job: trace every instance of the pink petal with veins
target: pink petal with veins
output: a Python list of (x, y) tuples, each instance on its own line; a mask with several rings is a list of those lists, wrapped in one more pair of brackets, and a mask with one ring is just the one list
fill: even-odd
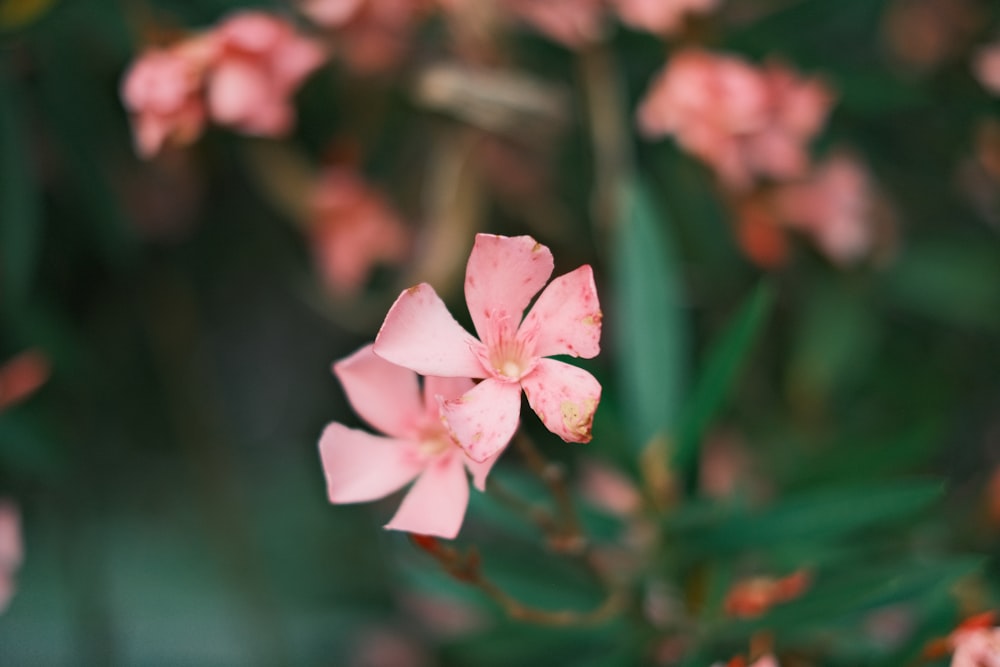
[(530, 405), (548, 429), (568, 442), (589, 442), (591, 438), (592, 421), (601, 396), (601, 385), (589, 372), (562, 362), (550, 359), (542, 359), (531, 373), (522, 378), (521, 383)]
[(569, 273), (558, 277), (549, 284), (541, 294), (522, 324), (519, 332), (535, 339), (535, 352), (538, 356), (569, 355), (576, 357), (592, 358), (599, 353), (602, 316), (599, 304), (592, 268), (587, 264)]
[(389, 310), (374, 343), (374, 352), (384, 359), (428, 376), (479, 378), (485, 377), (486, 373), (475, 352), (483, 345), (462, 328), (449, 313), (446, 306), (430, 285), (423, 283), (404, 291)]
[(386, 361), (373, 353), (372, 345), (366, 345), (350, 356), (334, 364), (333, 371), (342, 384), (351, 406), (370, 426), (390, 436), (405, 438), (412, 436), (416, 426), (426, 411), (421, 403), (417, 377), (414, 372)]
[(488, 345), (505, 319), (510, 325), (511, 330), (515, 330), (531, 300), (545, 284), (553, 271), (554, 263), (552, 255), (548, 248), (538, 243), (531, 236), (505, 237), (478, 233), (467, 266), (465, 284), (465, 296), (474, 325), (481, 339)]
[(362, 431), (350, 429), (338, 423), (331, 423), (324, 430), (319, 445), (330, 501), (334, 503), (364, 502), (381, 498), (396, 491), (420, 474), (423, 465), (408, 441), (376, 436)]
[(517, 428), (520, 410), (520, 386), (516, 383), (490, 379), (484, 380), (473, 389), (456, 400), (442, 402), (441, 415), (452, 436), (475, 462), (483, 462), (496, 455), (509, 443)]
[(453, 539), (460, 529), (468, 503), (469, 487), (460, 453), (455, 454), (431, 464), (420, 476), (405, 497), (399, 509), (385, 528)]

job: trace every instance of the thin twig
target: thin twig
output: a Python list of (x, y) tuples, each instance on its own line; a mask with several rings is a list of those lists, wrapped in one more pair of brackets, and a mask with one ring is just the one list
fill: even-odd
[(625, 597), (622, 590), (617, 587), (610, 587), (599, 606), (587, 611), (567, 610), (546, 610), (526, 605), (510, 595), (489, 579), (482, 572), (479, 554), (473, 548), (464, 554), (455, 549), (442, 544), (432, 536), (410, 535), (412, 542), (437, 560), (445, 571), (458, 580), (478, 588), (497, 603), (509, 617), (523, 621), (552, 626), (568, 626), (595, 625), (610, 619), (624, 608)]
[(531, 440), (520, 431), (514, 438), (514, 444), (525, 459), (528, 466), (547, 486), (556, 504), (558, 517), (557, 530), (549, 534), (551, 546), (560, 553), (583, 554), (587, 549), (587, 540), (583, 534), (566, 480), (565, 469), (559, 464), (549, 462), (540, 452)]

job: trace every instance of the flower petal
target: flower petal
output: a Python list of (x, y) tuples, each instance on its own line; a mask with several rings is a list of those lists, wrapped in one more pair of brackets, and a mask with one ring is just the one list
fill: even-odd
[(342, 384), (349, 402), (357, 414), (376, 430), (398, 438), (407, 438), (414, 435), (413, 429), (425, 412), (421, 402), (417, 376), (413, 371), (388, 362), (374, 354), (372, 345), (366, 345), (350, 356), (334, 364), (333, 371)]
[(381, 437), (350, 428), (335, 422), (328, 425), (321, 436), (319, 447), (327, 485), (329, 499), (333, 503), (345, 503), (364, 502), (380, 498), (395, 492), (418, 475), (424, 467), (418, 456), (413, 455), (410, 441)]
[(469, 500), (469, 486), (460, 453), (456, 452), (432, 463), (420, 476), (405, 497), (399, 509), (385, 528), (452, 539), (457, 535), (462, 524)]
[(441, 415), (452, 436), (475, 462), (483, 462), (499, 453), (510, 441), (517, 428), (520, 409), (520, 387), (516, 383), (504, 382), (490, 378), (483, 381), (458, 399), (442, 402)]
[(571, 365), (551, 359), (540, 359), (535, 369), (520, 381), (530, 405), (548, 429), (568, 442), (590, 442), (592, 421), (601, 396), (601, 385), (589, 372)]
[(208, 106), (211, 117), (219, 124), (232, 125), (240, 123), (251, 117), (261, 107), (269, 104), (274, 94), (271, 84), (262, 70), (249, 62), (234, 59), (222, 62), (210, 76), (208, 83)]
[(501, 451), (481, 462), (476, 461), (467, 456), (463, 456), (465, 466), (473, 476), (473, 483), (477, 490), (481, 491), (485, 491), (485, 487), (486, 479), (493, 466), (499, 458), (502, 452)]
[(509, 329), (513, 332), (520, 322), (524, 311), (534, 296), (543, 287), (553, 271), (554, 263), (550, 250), (529, 236), (508, 237), (478, 233), (467, 266), (465, 284), (465, 293), (468, 306), (475, 328), (483, 342), (489, 345), (500, 324), (507, 320)]
[(556, 278), (543, 291), (522, 324), (519, 335), (535, 339), (535, 353), (539, 356), (566, 354), (576, 357), (591, 358), (599, 354), (602, 317), (591, 265), (584, 265), (571, 272)]
[(456, 399), (472, 389), (476, 385), (470, 378), (448, 378), (433, 376), (424, 378), (424, 404), (426, 413), (438, 416), (439, 402), (437, 398), (439, 396), (446, 400)]
[(422, 283), (404, 291), (389, 310), (374, 343), (375, 353), (384, 359), (422, 374), (430, 376), (480, 378), (485, 377), (485, 372), (474, 350), (483, 347), (481, 343), (464, 330), (450, 314), (443, 302), (430, 285)]

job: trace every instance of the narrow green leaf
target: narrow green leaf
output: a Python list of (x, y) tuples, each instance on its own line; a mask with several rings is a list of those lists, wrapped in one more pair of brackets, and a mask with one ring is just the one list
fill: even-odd
[(21, 119), (16, 88), (6, 80), (0, 71), (0, 272), (0, 294), (5, 305), (24, 303), (30, 290), (38, 262), (42, 228), (37, 188), (33, 181), (30, 155), (25, 137), (26, 131)]
[(767, 319), (773, 300), (773, 292), (766, 283), (761, 283), (740, 308), (720, 338), (711, 346), (704, 366), (685, 404), (679, 431), (675, 463), (689, 478), (696, 464), (698, 451), (705, 432), (725, 405), (757, 337)]
[(640, 450), (655, 434), (668, 432), (674, 428), (684, 382), (687, 341), (685, 318), (681, 308), (682, 294), (676, 262), (666, 229), (666, 220), (642, 185), (637, 183), (626, 191), (620, 219), (615, 231), (614, 277), (616, 302), (619, 309), (614, 320), (618, 328), (615, 335), (619, 363), (623, 414), (629, 427), (633, 446)]
[(942, 495), (943, 485), (935, 481), (918, 480), (889, 482), (859, 486), (840, 487), (805, 493), (783, 499), (780, 503), (761, 512), (733, 511), (724, 516), (702, 512), (700, 516), (671, 518), (666, 526), (707, 550), (732, 552), (757, 548), (774, 548), (777, 544), (791, 542), (819, 542), (835, 540), (857, 531), (904, 518), (928, 506)]

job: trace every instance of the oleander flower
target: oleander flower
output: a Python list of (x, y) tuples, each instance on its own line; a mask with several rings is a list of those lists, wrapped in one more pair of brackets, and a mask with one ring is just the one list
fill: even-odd
[(121, 94), (125, 106), (131, 113), (136, 151), (143, 158), (155, 156), (166, 145), (182, 146), (193, 142), (200, 136), (208, 119), (252, 135), (279, 136), (288, 132), (295, 121), (291, 97), (307, 76), (321, 64), (327, 55), (319, 44), (296, 33), (293, 27), (284, 20), (259, 11), (242, 11), (231, 16), (213, 29), (193, 35), (169, 47), (148, 50), (128, 69), (123, 79)]
[(23, 560), (23, 547), (21, 534), (20, 515), (17, 505), (7, 500), (0, 500), (0, 614), (6, 609), (16, 591), (16, 583), (15, 576)]
[(440, 401), (458, 397), (472, 388), (472, 381), (465, 378), (424, 377), (422, 392), (416, 373), (378, 358), (369, 344), (334, 365), (334, 372), (342, 384), (350, 404), (361, 418), (386, 436), (375, 435), (334, 422), (328, 425), (322, 434), (319, 445), (330, 502), (339, 504), (371, 501), (389, 495), (416, 479), (386, 528), (452, 539), (459, 532), (468, 503), (469, 493), (466, 470), (471, 472), (476, 489), (484, 490), (486, 477), (496, 457), (480, 462), (473, 461), (466, 456), (441, 423)]
[(131, 117), (136, 151), (141, 157), (148, 158), (157, 154), (167, 144), (181, 146), (195, 141), (203, 131), (207, 116), (203, 95), (204, 74), (215, 54), (215, 41), (209, 38), (197, 37), (169, 48), (147, 50), (131, 65), (124, 76), (121, 91), (122, 100)]
[(349, 295), (357, 293), (363, 286), (377, 263), (397, 263), (403, 260), (409, 247), (409, 236), (405, 226), (383, 197), (352, 171), (344, 168), (332, 167), (322, 173), (313, 190), (311, 205), (313, 217), (309, 233), (313, 256), (326, 285), (333, 293)]
[(389, 361), (426, 375), (483, 379), (476, 386), (459, 397), (443, 401), (440, 414), (452, 435), (475, 461), (485, 461), (500, 452), (512, 438), (519, 421), (522, 388), (532, 409), (548, 429), (568, 442), (589, 442), (592, 422), (601, 394), (601, 386), (589, 372), (549, 357), (555, 355), (591, 358), (598, 354), (602, 317), (591, 267), (587, 264), (557, 278), (545, 287), (526, 316), (521, 319), (530, 302), (548, 281), (554, 267), (551, 251), (528, 236), (510, 237), (478, 234), (468, 262), (465, 281), (465, 297), (479, 340), (471, 335), (456, 322), (432, 287), (424, 282), (403, 292), (389, 311), (374, 344), (375, 353)]
[(613, 0), (622, 23), (634, 28), (662, 35), (674, 34), (681, 28), (686, 17), (692, 14), (702, 14), (710, 12), (717, 7), (719, 0)]
[(824, 124), (833, 100), (832, 92), (817, 78), (802, 78), (782, 64), (773, 62), (756, 68), (741, 58), (691, 49), (674, 55), (653, 82), (637, 112), (638, 129), (649, 139), (671, 134), (682, 149), (706, 163), (716, 174), (723, 185), (732, 191), (746, 191), (763, 178), (782, 180), (802, 176), (809, 168), (808, 144)]
[(309, 74), (321, 65), (325, 58), (324, 50), (318, 43), (300, 35), (284, 20), (259, 11), (242, 11), (231, 16), (213, 31), (218, 50), (206, 81), (209, 114), (215, 122), (236, 128), (245, 133), (264, 136), (279, 136), (288, 132), (294, 122), (294, 110), (291, 103), (292, 96)]
[(954, 651), (950, 667), (1000, 667), (1000, 628), (991, 627), (989, 628), (980, 628), (960, 629), (953, 633), (949, 639)]

